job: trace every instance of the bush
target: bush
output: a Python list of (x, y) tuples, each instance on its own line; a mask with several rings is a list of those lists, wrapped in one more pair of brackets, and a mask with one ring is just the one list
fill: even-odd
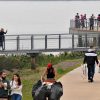
[(11, 55), (13, 56), (0, 56), (0, 70), (7, 69), (8, 70), (15, 69), (28, 68), (29, 68), (30, 64), (30, 58), (27, 56), (15, 56)]
[[(5, 69), (9, 70), (16, 69), (31, 68), (31, 57), (28, 55), (12, 55), (10, 56), (0, 56), (0, 70)], [(73, 59), (77, 59), (83, 57), (84, 53), (82, 52), (72, 52), (68, 53), (70, 52), (66, 52), (55, 56), (51, 54), (50, 55), (40, 54), (36, 57), (36, 62), (38, 66), (47, 66), (47, 63), (50, 62), (53, 64), (56, 64), (68, 59), (71, 59), (69, 60)]]

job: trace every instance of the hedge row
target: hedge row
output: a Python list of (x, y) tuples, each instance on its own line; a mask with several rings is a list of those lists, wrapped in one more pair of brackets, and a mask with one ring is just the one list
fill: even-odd
[[(30, 68), (31, 68), (31, 57), (28, 55), (13, 55), (9, 56), (0, 56), (0, 70), (5, 69), (10, 70), (15, 69)], [(48, 62), (50, 62), (54, 64), (56, 64), (62, 61), (69, 59), (75, 59), (83, 57), (83, 54), (85, 53), (81, 52), (72, 52), (68, 53), (70, 52), (66, 52), (55, 56), (51, 54), (50, 55), (40, 54), (36, 57), (36, 60), (37, 66), (46, 66)]]

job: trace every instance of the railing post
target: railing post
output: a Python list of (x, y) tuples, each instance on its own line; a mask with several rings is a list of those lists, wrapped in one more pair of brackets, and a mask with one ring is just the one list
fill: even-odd
[(86, 18), (86, 20), (86, 31), (87, 29), (87, 25), (88, 23)]
[(35, 49), (34, 48), (34, 37), (35, 36), (31, 35), (31, 50)]
[(45, 49), (47, 49), (47, 35), (45, 35)]
[(74, 49), (74, 34), (72, 34), (72, 49)]
[(87, 34), (85, 34), (85, 45), (86, 49), (88, 44), (87, 43)]
[(98, 35), (98, 47), (100, 50), (100, 35)]
[(59, 49), (61, 49), (61, 35), (59, 33)]
[(99, 23), (97, 19), (97, 30), (98, 32)]
[(18, 39), (20, 39), (18, 34), (17, 39), (17, 52), (20, 48), (19, 49), (20, 44), (19, 46), (20, 40)]
[(5, 50), (5, 35), (4, 37), (3, 46), (3, 50)]

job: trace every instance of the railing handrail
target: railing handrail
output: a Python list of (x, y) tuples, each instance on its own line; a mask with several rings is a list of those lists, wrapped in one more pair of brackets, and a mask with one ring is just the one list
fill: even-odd
[(54, 35), (68, 35), (70, 33), (62, 33), (60, 34), (16, 34), (18, 35), (14, 34), (13, 35), (11, 34), (6, 35), (8, 34), (4, 35), (6, 36), (33, 36), (31, 35), (36, 36), (42, 36), (49, 35), (47, 36)]
[[(100, 47), (99, 43), (98, 41), (99, 40), (100, 41), (100, 39), (99, 39), (98, 38), (98, 37), (100, 38), (100, 36), (100, 35), (96, 34), (95, 34), (96, 36), (91, 35), (87, 34), (20, 34), (22, 35), (18, 34), (20, 35), (5, 35), (5, 37), (3, 41), (4, 42), (3, 46), (4, 44), (3, 52), (7, 51), (8, 49), (8, 52), (13, 50), (15, 51), (13, 52), (19, 52), (17, 51), (21, 52), (24, 51), (22, 52), (27, 52), (27, 50), (31, 52), (35, 52), (36, 50), (42, 52), (46, 52), (53, 51), (51, 52), (60, 51), (71, 50), (73, 51), (82, 50), (82, 46), (83, 47), (83, 51), (88, 48), (91, 42), (93, 42), (95, 43), (97, 47)], [(95, 40), (97, 39), (98, 39), (98, 40)], [(92, 41), (91, 40), (92, 38)], [(93, 40), (94, 38), (94, 41)]]

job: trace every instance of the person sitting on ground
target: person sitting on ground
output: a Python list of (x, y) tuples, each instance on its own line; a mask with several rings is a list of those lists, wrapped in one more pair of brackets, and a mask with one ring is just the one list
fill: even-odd
[(41, 78), (43, 82), (44, 80), (45, 82), (45, 75), (47, 79), (47, 80), (51, 80), (51, 81), (55, 80), (55, 71), (51, 63), (48, 63), (47, 68)]

